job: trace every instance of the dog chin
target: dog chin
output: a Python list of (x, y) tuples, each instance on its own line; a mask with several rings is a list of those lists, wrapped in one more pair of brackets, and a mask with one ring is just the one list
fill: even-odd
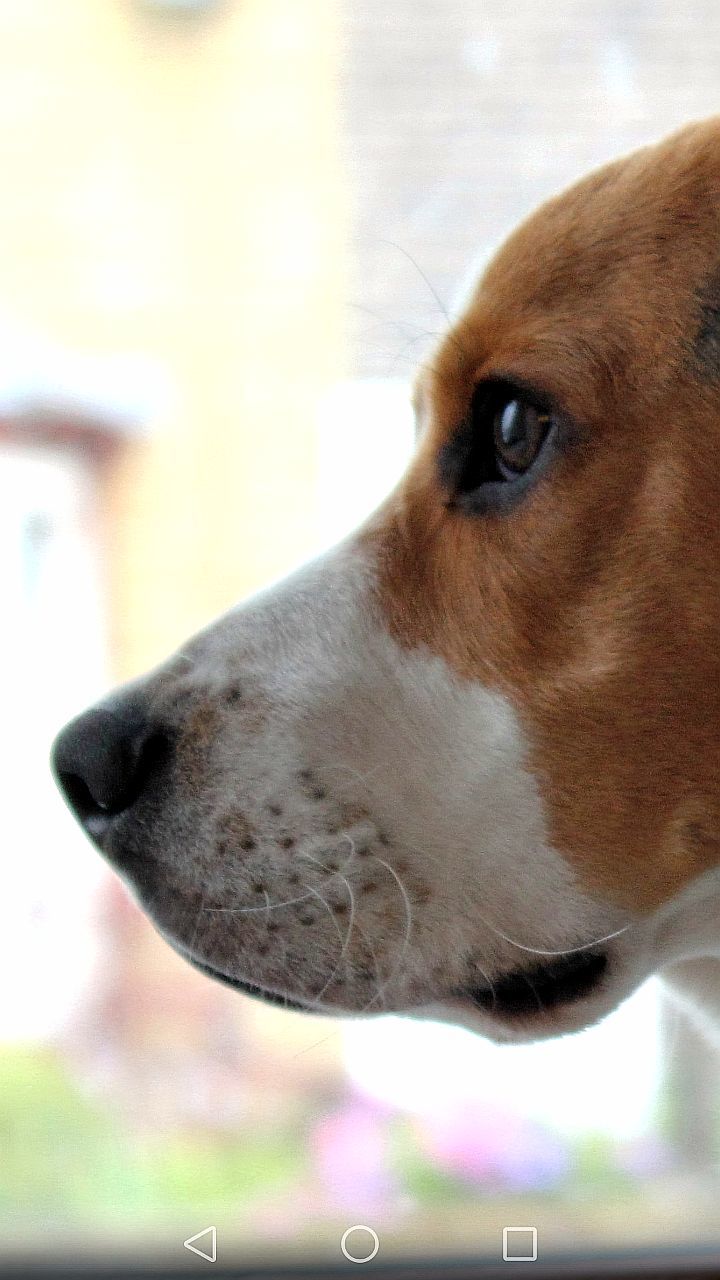
[(600, 1021), (615, 1008), (616, 1002), (599, 1001), (595, 999), (579, 1002), (562, 1010), (554, 1009), (511, 1018), (486, 1014), (461, 1001), (453, 1000), (427, 1006), (421, 1010), (414, 1010), (413, 1015), (459, 1026), (498, 1044), (527, 1044), (585, 1030)]
[[(597, 1023), (610, 1013), (639, 985), (606, 950), (594, 950), (506, 973), (483, 986), (418, 1005), (383, 1010), (398, 1015), (459, 1025), (498, 1044), (524, 1044), (581, 1031)], [(328, 1017), (356, 1017), (368, 1014), (367, 1004), (355, 1009), (320, 1000), (314, 1001), (299, 994), (231, 974), (168, 938), (179, 953), (198, 971), (240, 993), (284, 1009)]]
[(544, 965), (515, 970), (471, 991), (457, 993), (453, 998), (434, 1003), (413, 1011), (416, 1015), (460, 1025), (499, 1044), (519, 1044), (548, 1039), (586, 1029), (610, 1014), (639, 984), (640, 978), (633, 980), (606, 951), (590, 951)]

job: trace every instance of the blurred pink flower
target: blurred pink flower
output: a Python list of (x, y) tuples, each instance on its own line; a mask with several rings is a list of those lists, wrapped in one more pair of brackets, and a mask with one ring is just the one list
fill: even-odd
[(395, 1181), (388, 1167), (386, 1121), (382, 1112), (358, 1100), (324, 1117), (317, 1125), (310, 1137), (315, 1164), (327, 1195), (339, 1209), (369, 1214), (380, 1210), (397, 1192)]
[(567, 1145), (561, 1137), (535, 1122), (511, 1112), (488, 1108), (479, 1103), (467, 1103), (423, 1121), (421, 1131), (426, 1151), (440, 1168), (471, 1183), (492, 1183), (517, 1189), (551, 1186), (561, 1180), (568, 1172), (571, 1157)]

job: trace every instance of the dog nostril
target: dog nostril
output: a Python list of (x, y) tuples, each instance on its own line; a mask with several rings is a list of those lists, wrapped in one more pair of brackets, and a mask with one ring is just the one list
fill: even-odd
[(59, 784), (74, 813), (81, 818), (89, 816), (99, 810), (107, 812), (106, 806), (95, 801), (85, 781), (77, 774), (61, 770), (56, 772)]
[(52, 747), (51, 764), (59, 786), (75, 815), (83, 822), (95, 816), (109, 817), (123, 812), (139, 797), (152, 773), (167, 756), (170, 745), (170, 737), (155, 726), (151, 727), (136, 711), (100, 709), (89, 710), (73, 720), (60, 732)]

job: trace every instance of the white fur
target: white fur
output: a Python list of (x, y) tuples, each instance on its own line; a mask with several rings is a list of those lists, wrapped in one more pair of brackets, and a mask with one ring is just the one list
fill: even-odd
[[(651, 937), (631, 914), (592, 897), (549, 841), (538, 785), (526, 765), (526, 740), (515, 710), (501, 693), (457, 676), (442, 659), (423, 648), (403, 649), (389, 634), (373, 595), (373, 567), (352, 541), (207, 628), (167, 664), (133, 686), (168, 718), (180, 693), (219, 709), (228, 686), (236, 680), (246, 692), (246, 704), (225, 712), (201, 781), (173, 791), (172, 839), (157, 831), (167, 863), (162, 890), (144, 903), (162, 930), (182, 951), (227, 973), (324, 1010), (352, 1012), (404, 1009), (464, 1022), (500, 1039), (525, 1039), (574, 1029), (604, 1015), (656, 966)], [(547, 954), (588, 947), (610, 934), (613, 959), (611, 981), (584, 1001), (505, 1024), (452, 994), (475, 978), (496, 977)], [(218, 852), (216, 827), (231, 798), (232, 812), (243, 814), (259, 837), (251, 853), (231, 844)], [(298, 781), (298, 771), (309, 768), (323, 784), (324, 799), (310, 799)], [(360, 811), (338, 825), (338, 807), (349, 803)], [(291, 855), (281, 847), (281, 831), (296, 841)], [(263, 726), (250, 725), (258, 705), (263, 706)], [(304, 912), (313, 915), (312, 928), (297, 917)], [(293, 872), (302, 884), (291, 888), (288, 878)]]

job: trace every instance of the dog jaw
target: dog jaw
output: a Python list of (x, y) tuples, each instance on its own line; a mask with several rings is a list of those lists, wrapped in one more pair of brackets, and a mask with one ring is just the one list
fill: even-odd
[[(161, 790), (155, 789), (115, 822), (101, 843), (104, 853), (123, 871), (163, 935), (188, 959), (238, 988), (321, 1012), (367, 1014), (389, 1010), (426, 1013), (429, 1005), (503, 1035), (503, 1019), (479, 1013), (472, 1001), (473, 986), (538, 960), (534, 953), (586, 947), (625, 926), (629, 915), (585, 894), (571, 868), (548, 844), (538, 786), (525, 764), (526, 745), (514, 711), (502, 694), (460, 677), (428, 649), (408, 655), (389, 635), (378, 618), (375, 568), (354, 541), (212, 626), (143, 683), (142, 692), (158, 718), (178, 723), (174, 762)], [(526, 1035), (542, 1033), (539, 1019), (527, 1019)], [(517, 1019), (512, 1035), (522, 1035), (523, 1019)]]

